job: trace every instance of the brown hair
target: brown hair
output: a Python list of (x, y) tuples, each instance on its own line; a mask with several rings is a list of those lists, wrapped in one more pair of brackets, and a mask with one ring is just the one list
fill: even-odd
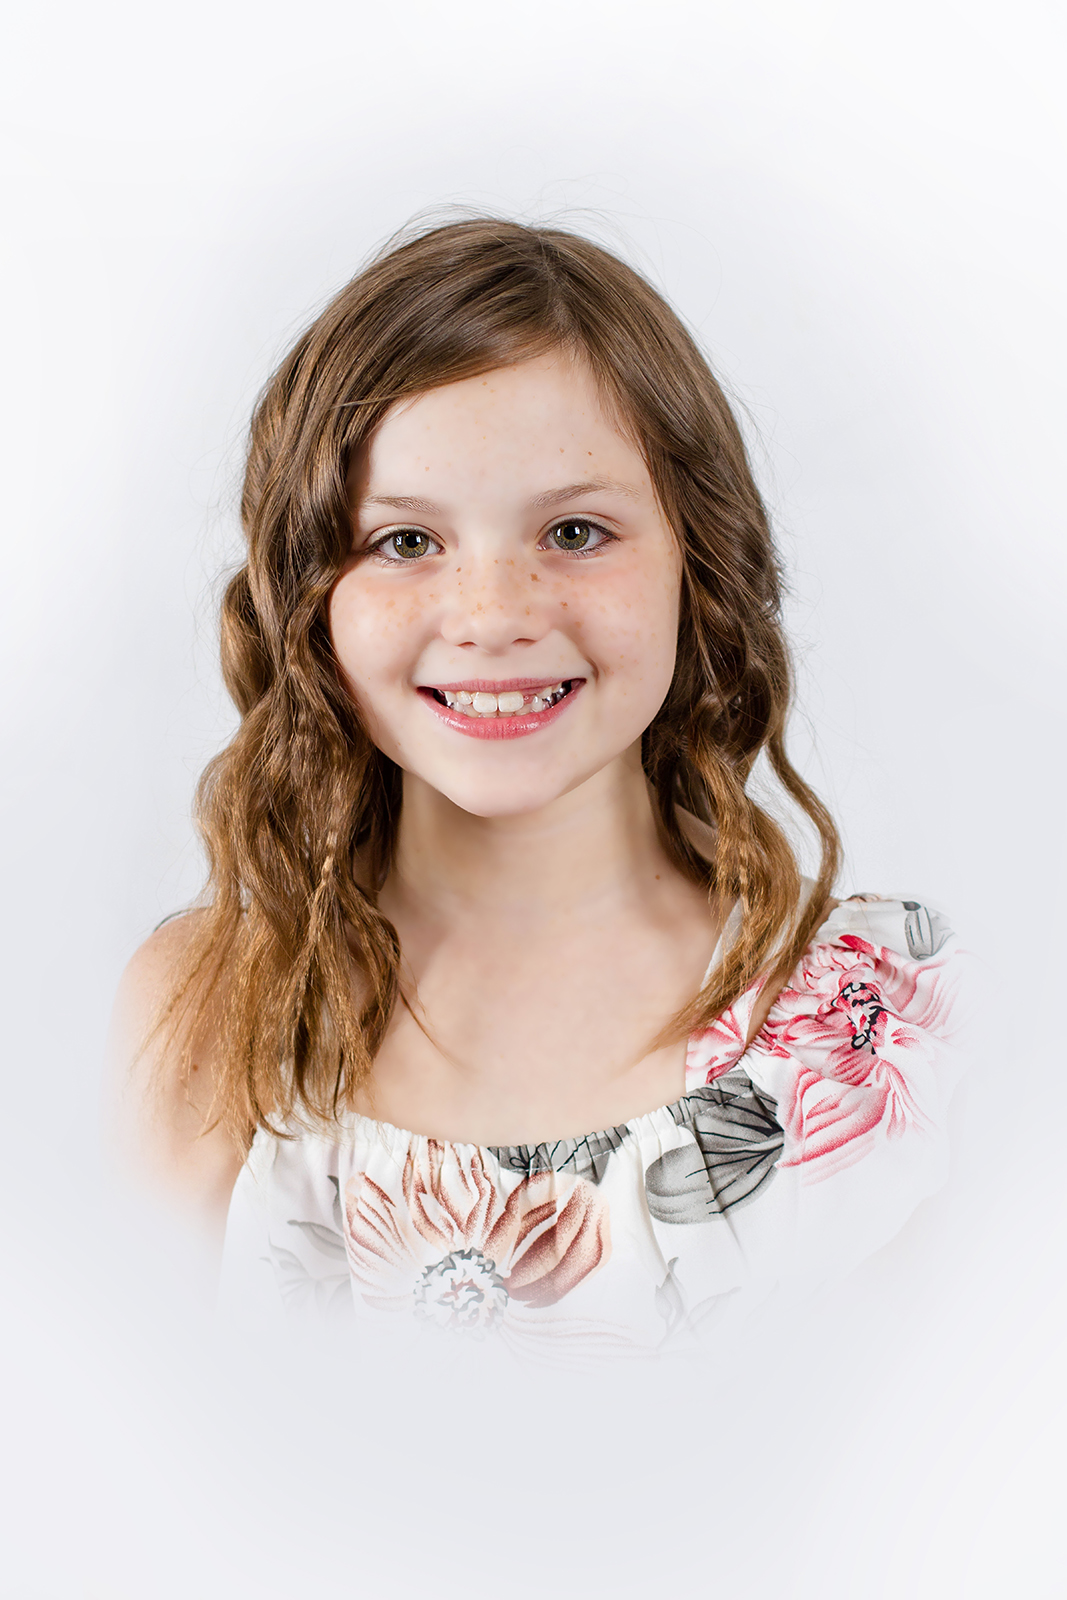
[[(410, 235), (381, 254), (337, 295), (294, 346), (266, 387), (254, 412), (241, 509), (249, 556), (227, 587), (222, 610), (222, 672), (242, 719), (233, 741), (209, 764), (198, 790), (198, 818), (211, 866), (206, 896), (165, 1018), (198, 1019), (210, 1003), (220, 1022), (217, 1116), (243, 1141), (257, 1125), (278, 1130), (295, 1117), (334, 1118), (369, 1071), (398, 997), (399, 941), (376, 901), (391, 860), (400, 804), (400, 771), (370, 741), (335, 669), (325, 615), (327, 598), (351, 551), (352, 525), (346, 480), (350, 461), (395, 401), (560, 347), (581, 354), (638, 444), (684, 555), (677, 666), (668, 697), (643, 737), (643, 758), (666, 844), (681, 871), (712, 893), (741, 900), (741, 931), (703, 990), (675, 1023), (675, 1036), (710, 1022), (762, 973), (784, 979), (810, 939), (836, 874), (840, 846), (828, 812), (786, 759), (783, 738), (790, 693), (789, 661), (780, 620), (780, 573), (766, 516), (736, 421), (704, 358), (674, 312), (640, 275), (597, 245), (562, 230), (473, 218)], [(795, 855), (782, 829), (745, 790), (759, 752), (820, 835), (822, 868), (805, 902)], [(679, 805), (715, 827), (714, 860), (699, 855), (678, 822)], [(359, 1006), (353, 1001), (352, 961), (361, 977)]]

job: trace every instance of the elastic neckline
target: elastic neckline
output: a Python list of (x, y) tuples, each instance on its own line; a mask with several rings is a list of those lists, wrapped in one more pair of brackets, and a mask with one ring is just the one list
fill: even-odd
[[(723, 1072), (711, 1085), (701, 1085), (687, 1091), (677, 1099), (615, 1125), (574, 1136), (563, 1136), (530, 1144), (479, 1144), (471, 1141), (449, 1140), (400, 1128), (393, 1124), (354, 1112), (346, 1114), (338, 1129), (344, 1134), (355, 1137), (362, 1133), (383, 1143), (391, 1153), (434, 1145), (462, 1156), (490, 1157), (501, 1166), (510, 1166), (505, 1157), (524, 1157), (518, 1164), (527, 1167), (538, 1152), (549, 1154), (563, 1146), (577, 1149), (585, 1145), (617, 1144), (654, 1129), (668, 1119), (675, 1125), (684, 1118), (684, 1111), (690, 1101), (711, 1098), (727, 1073)], [(745, 1051), (726, 1071), (731, 1072), (742, 1064)]]

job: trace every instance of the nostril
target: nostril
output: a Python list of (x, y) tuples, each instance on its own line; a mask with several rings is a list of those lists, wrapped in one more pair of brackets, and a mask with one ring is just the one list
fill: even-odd
[[(458, 642), (456, 647), (462, 649), (479, 649), (484, 650), (486, 647), (484, 642), (475, 640), (464, 640)], [(508, 647), (530, 647), (536, 644), (537, 640), (530, 638), (518, 638), (508, 641)]]

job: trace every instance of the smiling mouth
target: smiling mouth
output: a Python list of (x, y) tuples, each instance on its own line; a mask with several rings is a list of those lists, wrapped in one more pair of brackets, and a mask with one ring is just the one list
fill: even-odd
[(536, 715), (552, 708), (569, 695), (583, 679), (570, 679), (524, 691), (515, 690), (498, 692), (454, 690), (431, 688), (425, 690), (437, 703), (460, 715), (473, 719), (479, 719)]

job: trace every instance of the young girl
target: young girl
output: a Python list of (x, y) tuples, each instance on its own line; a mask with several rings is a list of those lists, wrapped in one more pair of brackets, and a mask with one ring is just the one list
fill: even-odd
[[(775, 550), (738, 429), (716, 380), (677, 317), (641, 277), (590, 241), (556, 230), (474, 219), (413, 236), (379, 258), (336, 297), (280, 365), (254, 416), (242, 509), (249, 551), (223, 602), (223, 668), (242, 723), (201, 784), (198, 810), (212, 870), (204, 907), (159, 929), (130, 964), (119, 1005), (145, 1158), (226, 1232), (223, 1285), (231, 1302), (378, 1324), (391, 1338), (467, 1332), (521, 1349), (646, 1352), (683, 1345), (775, 1286), (843, 1269), (890, 1238), (940, 1175), (953, 961), (942, 921), (911, 900), (830, 899), (839, 860), (833, 821), (785, 756), (789, 679)], [(745, 789), (759, 755), (820, 837), (818, 877), (804, 881), (783, 830)]]

